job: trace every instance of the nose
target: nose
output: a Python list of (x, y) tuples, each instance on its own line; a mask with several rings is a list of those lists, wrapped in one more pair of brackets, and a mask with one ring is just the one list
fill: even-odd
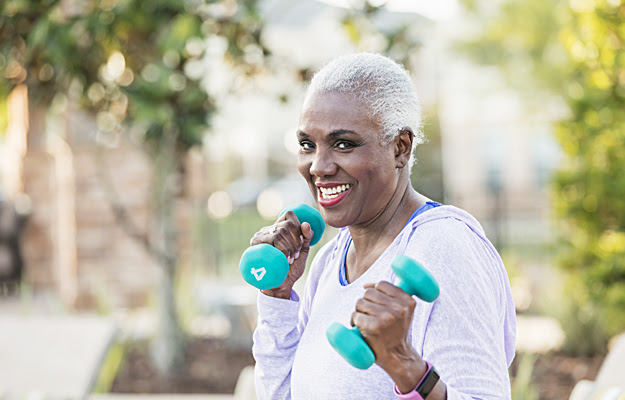
[(338, 168), (336, 163), (332, 156), (331, 152), (321, 150), (317, 150), (314, 155), (311, 156), (312, 160), (310, 167), (310, 174), (314, 176), (321, 177), (334, 175)]

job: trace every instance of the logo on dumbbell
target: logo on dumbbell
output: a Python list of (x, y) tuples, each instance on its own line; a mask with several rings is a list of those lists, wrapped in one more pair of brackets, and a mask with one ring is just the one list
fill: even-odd
[(251, 268), (251, 273), (256, 279), (258, 281), (262, 280), (265, 274), (266, 274), (266, 270), (264, 267), (256, 269), (257, 268)]

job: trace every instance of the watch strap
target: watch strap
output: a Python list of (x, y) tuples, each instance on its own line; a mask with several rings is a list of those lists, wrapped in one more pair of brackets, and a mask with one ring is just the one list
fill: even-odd
[(427, 368), (426, 372), (422, 378), (413, 390), (403, 395), (399, 390), (395, 384), (394, 391), (398, 399), (407, 400), (425, 400), (430, 393), (433, 389), (440, 378), (438, 373), (431, 363), (426, 361)]

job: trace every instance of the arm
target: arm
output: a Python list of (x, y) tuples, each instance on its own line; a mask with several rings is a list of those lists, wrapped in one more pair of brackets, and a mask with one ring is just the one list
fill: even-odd
[(258, 293), (258, 324), (254, 334), (253, 354), (256, 361), (255, 374), (255, 384), (258, 399), (290, 399), (291, 393), (291, 371), (296, 351), (302, 334), (307, 324), (312, 303), (323, 268), (323, 262), (318, 261), (323, 258), (326, 248), (320, 251), (312, 264), (307, 278), (304, 295), (301, 301), (295, 291), (291, 292), (290, 299), (275, 298), (262, 293)]
[(291, 300), (273, 298), (262, 293), (258, 294), (258, 324), (253, 337), (253, 356), (256, 361), (255, 372), (255, 386), (259, 400), (290, 399), (290, 384), (291, 368), (301, 333), (298, 327), (298, 314), (300, 302), (294, 291)]
[(447, 248), (451, 250), (445, 255), (446, 273), (440, 275), (439, 282), (444, 291), (438, 301), (433, 304), (423, 336), (422, 356), (435, 365), (447, 384), (449, 399), (509, 399), (511, 395), (508, 367), (513, 358), (515, 329), (515, 312), (509, 286), (503, 265), (495, 252), (489, 254), (488, 245), (475, 235), (467, 235), (461, 245), (452, 242)]
[[(384, 308), (374, 311), (358, 304), (353, 319), (376, 354), (376, 363), (388, 373), (402, 393), (411, 391), (421, 379), (426, 369), (424, 359), (433, 364), (442, 377), (427, 399), (495, 399), (510, 398), (510, 386), (507, 368), (512, 358), (514, 341), (514, 309), (502, 264), (494, 249), (465, 225), (452, 220), (442, 225), (420, 226), (418, 245), (409, 247), (406, 254), (422, 262), (436, 277), (441, 287), (441, 296), (432, 304), (418, 302), (412, 323), (413, 336), (408, 338), (410, 321), (415, 309), (414, 300), (397, 288), (384, 282), (368, 286), (362, 303), (372, 303)], [(370, 318), (359, 317), (358, 314), (367, 314)]]
[[(309, 243), (314, 235), (308, 222), (301, 225), (293, 212), (289, 211), (279, 218), (273, 226), (261, 229), (251, 240), (251, 245), (262, 243), (269, 243), (283, 252), (289, 261), (290, 269), (285, 282), (277, 288), (261, 291), (258, 295), (258, 323), (253, 338), (253, 355), (256, 361), (255, 374), (255, 384), (257, 395), (260, 400), (269, 399), (291, 399), (290, 378), (293, 361), (301, 335), (307, 320), (307, 307), (300, 307), (299, 297), (293, 290), (293, 284), (303, 275), (309, 250)], [(310, 279), (305, 291), (309, 293)]]
[(500, 257), (481, 231), (474, 230), (464, 223), (449, 218), (438, 226), (422, 225), (423, 234), (432, 237), (427, 253), (423, 251), (424, 265), (432, 265), (432, 271), (441, 285), (441, 296), (431, 307), (423, 335), (422, 356), (436, 366), (447, 386), (447, 399), (509, 399), (511, 395), (508, 368), (513, 359), (516, 329), (515, 310), (506, 272)]

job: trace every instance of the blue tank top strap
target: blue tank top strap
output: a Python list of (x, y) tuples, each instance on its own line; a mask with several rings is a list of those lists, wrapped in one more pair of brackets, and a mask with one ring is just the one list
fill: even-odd
[[(343, 255), (341, 265), (339, 269), (339, 281), (342, 286), (347, 286), (348, 284), (346, 277), (346, 262), (347, 252), (352, 241), (351, 235), (347, 241), (343, 251)], [(410, 217), (406, 224), (405, 224), (404, 228), (416, 217), (422, 213), (431, 209), (443, 205), (440, 203), (432, 201), (428, 201), (423, 205), (416, 210)]]

